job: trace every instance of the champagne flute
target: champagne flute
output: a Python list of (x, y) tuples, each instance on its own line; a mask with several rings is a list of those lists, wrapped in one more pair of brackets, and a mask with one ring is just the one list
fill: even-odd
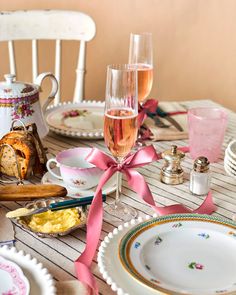
[[(137, 71), (136, 67), (125, 64), (117, 65), (109, 65), (107, 69), (106, 94), (105, 107), (104, 132), (104, 139), (108, 148), (118, 163), (121, 163), (130, 152), (137, 138), (137, 131), (138, 129), (137, 124), (138, 108), (137, 85)], [(121, 178), (119, 172), (117, 172), (117, 179), (116, 198), (114, 203), (107, 205), (104, 209), (105, 211), (104, 218), (108, 220), (112, 220), (117, 217), (126, 221), (128, 221), (136, 217), (137, 213), (135, 209), (121, 202), (120, 197)]]
[(152, 88), (153, 80), (153, 54), (152, 37), (152, 33), (147, 33), (135, 34), (131, 33), (130, 36), (129, 59), (128, 64), (136, 65), (138, 73), (138, 101), (141, 103), (145, 101), (150, 92)]

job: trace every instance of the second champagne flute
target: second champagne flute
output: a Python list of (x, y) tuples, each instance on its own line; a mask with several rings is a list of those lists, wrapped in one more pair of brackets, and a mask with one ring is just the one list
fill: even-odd
[(152, 33), (145, 33), (135, 34), (131, 33), (130, 36), (129, 59), (128, 63), (136, 66), (138, 73), (138, 100), (140, 103), (144, 102), (147, 97), (152, 89), (153, 79), (153, 56)]
[[(105, 107), (104, 136), (105, 142), (108, 148), (118, 163), (121, 163), (130, 152), (137, 138), (137, 129), (138, 131), (137, 123), (138, 109), (137, 86), (137, 71), (135, 67), (126, 64), (122, 65), (112, 65), (108, 66), (107, 71), (106, 94)], [(137, 216), (137, 213), (135, 209), (122, 203), (120, 199), (120, 186), (121, 178), (118, 171), (117, 173), (117, 185), (115, 202), (105, 207), (105, 219), (111, 220), (117, 217), (125, 221), (128, 221)]]

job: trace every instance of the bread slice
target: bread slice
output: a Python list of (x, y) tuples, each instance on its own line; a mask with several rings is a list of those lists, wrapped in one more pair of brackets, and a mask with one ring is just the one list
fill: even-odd
[(36, 151), (35, 156), (35, 163), (33, 167), (33, 174), (41, 176), (47, 171), (46, 166), (47, 159), (45, 150), (40, 139), (38, 135), (37, 128), (36, 124), (34, 122), (33, 124), (27, 125), (25, 130), (22, 126), (18, 126), (14, 127), (13, 131), (10, 132), (3, 136), (2, 140), (4, 141), (8, 138), (19, 138), (30, 142), (33, 146)]
[[(15, 133), (11, 136), (4, 136), (0, 141), (0, 146), (2, 146), (0, 152), (0, 172), (7, 175), (12, 176), (19, 178), (19, 175), (17, 167), (16, 158), (19, 166), (20, 178), (23, 179), (27, 179), (32, 173), (33, 167), (35, 163), (35, 159), (36, 151), (33, 145), (29, 141), (19, 137), (18, 138)], [(8, 147), (9, 144), (12, 148)], [(13, 148), (15, 152), (11, 149)]]

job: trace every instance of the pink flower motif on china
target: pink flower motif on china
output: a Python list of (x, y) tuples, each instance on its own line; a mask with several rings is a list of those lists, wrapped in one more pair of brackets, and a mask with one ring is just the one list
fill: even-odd
[(12, 92), (12, 89), (3, 89), (4, 93), (8, 93)]
[(82, 195), (79, 193), (75, 193), (74, 196), (80, 197)]
[(193, 269), (202, 270), (204, 267), (202, 264), (194, 262), (190, 262), (192, 263), (189, 263), (188, 267), (191, 269)]
[(25, 100), (22, 103), (22, 101), (20, 102), (15, 104), (13, 110), (12, 115), (14, 120), (15, 119), (21, 119), (30, 116), (34, 113), (34, 109), (33, 111), (32, 106), (29, 101)]
[(18, 293), (15, 289), (15, 287), (13, 287), (13, 289), (7, 291), (2, 293), (1, 295), (18, 295)]
[(86, 110), (69, 110), (71, 111), (63, 112), (62, 114), (63, 118), (74, 117), (80, 116), (84, 116), (88, 114), (88, 111)]
[(72, 180), (72, 182), (76, 185), (82, 185), (86, 184), (86, 181), (84, 180), (79, 179), (75, 180)]

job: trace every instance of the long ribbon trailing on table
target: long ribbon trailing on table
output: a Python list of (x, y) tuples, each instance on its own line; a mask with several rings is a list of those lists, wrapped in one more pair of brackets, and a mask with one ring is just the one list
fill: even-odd
[[(134, 191), (160, 215), (179, 213), (188, 213), (190, 212), (204, 214), (210, 214), (215, 211), (216, 207), (213, 203), (211, 192), (197, 210), (192, 210), (180, 204), (162, 207), (156, 206), (150, 190), (142, 175), (133, 168), (135, 168), (143, 166), (159, 159), (160, 159), (160, 154), (158, 155), (153, 146), (146, 146), (135, 153), (127, 157), (122, 164), (119, 164), (112, 158), (95, 147), (87, 157), (87, 160), (104, 171), (96, 190), (93, 201), (90, 207), (87, 222), (87, 227), (86, 246), (84, 251), (75, 262), (75, 266), (78, 279), (89, 286), (91, 290), (98, 294), (98, 288), (95, 279), (90, 270), (91, 264), (97, 249), (102, 228), (103, 216), (102, 188), (107, 181), (111, 178), (113, 174), (119, 171), (125, 174), (129, 185)], [(180, 150), (188, 152), (188, 148), (184, 147)]]
[(147, 116), (147, 112), (154, 113), (155, 113), (158, 105), (158, 101), (154, 99), (148, 99), (146, 102), (141, 105), (142, 104), (139, 104), (139, 108), (138, 121), (138, 127), (140, 127), (144, 121)]

